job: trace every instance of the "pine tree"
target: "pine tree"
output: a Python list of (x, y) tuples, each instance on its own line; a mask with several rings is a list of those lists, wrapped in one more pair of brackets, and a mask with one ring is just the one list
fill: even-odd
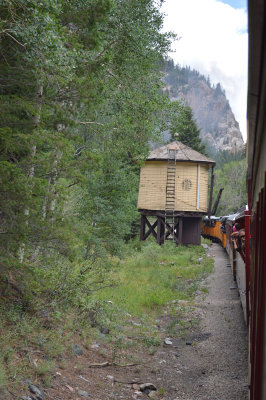
[(193, 113), (190, 107), (178, 101), (173, 101), (170, 106), (169, 125), (169, 129), (171, 136), (171, 140), (177, 140), (197, 151), (204, 154), (205, 152), (205, 148), (204, 144), (202, 144), (200, 136), (200, 131), (193, 117)]

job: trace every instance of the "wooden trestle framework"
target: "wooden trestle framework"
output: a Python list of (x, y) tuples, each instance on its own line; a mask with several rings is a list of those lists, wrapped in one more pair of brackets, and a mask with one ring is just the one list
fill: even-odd
[(140, 240), (142, 241), (147, 239), (151, 234), (155, 238), (158, 244), (161, 245), (167, 240), (172, 240), (181, 245), (192, 244), (200, 244), (201, 220), (204, 213), (182, 212), (174, 211), (172, 218), (173, 223), (169, 223), (165, 217), (165, 211), (139, 210), (141, 215), (140, 234)]

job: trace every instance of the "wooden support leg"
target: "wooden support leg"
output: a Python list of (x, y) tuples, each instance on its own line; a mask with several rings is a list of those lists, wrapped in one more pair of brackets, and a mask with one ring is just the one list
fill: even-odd
[(181, 243), (179, 241), (179, 217), (176, 222), (176, 218), (175, 220), (174, 229), (174, 238), (177, 244)]
[(158, 217), (157, 232), (157, 242), (159, 245), (163, 244), (164, 234), (164, 222), (162, 217)]
[[(174, 235), (174, 240), (175, 240), (178, 245), (178, 238), (176, 233), (174, 234), (174, 230), (177, 229), (178, 225), (178, 223), (173, 226), (169, 225), (169, 223), (164, 220), (166, 219), (162, 218), (161, 219), (162, 226), (161, 231), (161, 244), (163, 244), (165, 239), (167, 239), (170, 235)], [(166, 235), (165, 233), (166, 231)]]
[(149, 235), (152, 234), (157, 241), (157, 235), (155, 231), (156, 225), (157, 227), (158, 219), (153, 223), (153, 224), (152, 226), (148, 219), (148, 218), (145, 217), (145, 222), (147, 225), (149, 229), (148, 230), (145, 234), (143, 240), (146, 240)]
[(179, 217), (178, 233), (178, 240), (179, 244), (181, 244), (182, 246), (183, 242), (182, 238), (183, 228), (183, 218), (181, 217)]
[(145, 218), (145, 216), (141, 214), (140, 232), (140, 241), (146, 240), (144, 239), (145, 235), (146, 216)]

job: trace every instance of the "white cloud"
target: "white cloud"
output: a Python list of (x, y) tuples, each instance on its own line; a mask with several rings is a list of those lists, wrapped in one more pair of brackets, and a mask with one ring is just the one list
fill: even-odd
[(209, 75), (212, 83), (216, 83), (220, 82), (225, 90), (236, 119), (239, 122), (241, 131), (246, 140), (246, 109), (247, 87), (247, 60), (248, 46), (247, 41), (248, 37), (247, 30), (247, 12), (243, 9), (234, 9), (229, 5), (216, 0), (165, 0), (162, 10), (166, 14), (165, 21), (164, 30), (175, 32), (181, 39), (173, 43), (172, 48), (176, 53), (169, 54), (177, 64), (184, 65), (189, 65), (205, 75)]

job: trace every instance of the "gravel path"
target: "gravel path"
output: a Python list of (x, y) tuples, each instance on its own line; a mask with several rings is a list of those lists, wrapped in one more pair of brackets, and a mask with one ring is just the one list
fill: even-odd
[(198, 298), (197, 308), (203, 316), (198, 327), (198, 332), (194, 333), (198, 344), (190, 347), (185, 343), (179, 348), (178, 361), (178, 373), (174, 379), (177, 395), (171, 398), (183, 400), (244, 400), (248, 399), (247, 329), (244, 322), (243, 313), (237, 289), (232, 289), (236, 286), (232, 276), (231, 269), (226, 266), (228, 258), (221, 246), (214, 244), (208, 250), (210, 255), (214, 257), (215, 263), (214, 273), (207, 280), (209, 292), (205, 299)]
[(206, 299), (206, 306), (208, 311), (205, 318), (202, 321), (202, 329), (213, 333), (208, 342), (202, 342), (200, 346), (206, 360), (211, 366), (211, 372), (206, 378), (203, 386), (205, 389), (200, 391), (202, 394), (195, 399), (244, 400), (248, 398), (248, 373), (247, 350), (248, 346), (247, 339), (247, 329), (244, 322), (243, 312), (240, 301), (238, 290), (232, 288), (236, 286), (232, 276), (231, 269), (226, 266), (228, 259), (226, 254), (222, 248), (218, 245), (211, 246), (211, 253), (214, 257), (215, 261), (215, 269), (214, 274), (209, 279), (209, 293)]

